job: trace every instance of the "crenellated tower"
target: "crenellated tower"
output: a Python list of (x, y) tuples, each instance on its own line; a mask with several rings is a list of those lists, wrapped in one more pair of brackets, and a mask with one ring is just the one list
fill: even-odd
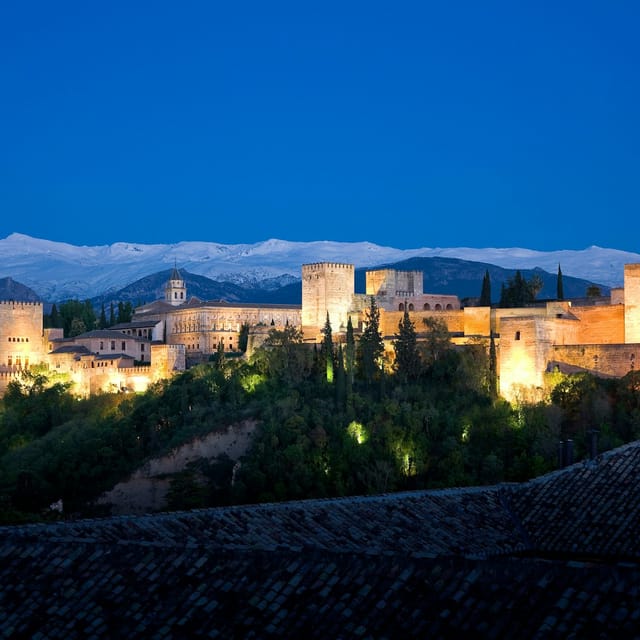
[(355, 292), (355, 277), (353, 264), (323, 262), (319, 263), (306, 264), (302, 266), (302, 323), (303, 327), (321, 328), (325, 323), (328, 312), (333, 332), (346, 329), (349, 312)]

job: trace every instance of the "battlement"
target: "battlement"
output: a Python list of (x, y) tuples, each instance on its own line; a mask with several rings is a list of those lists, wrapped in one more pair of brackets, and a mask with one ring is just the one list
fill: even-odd
[(0, 300), (0, 307), (5, 306), (9, 306), (10, 308), (23, 307), (38, 307), (43, 308), (43, 302), (36, 302), (13, 300)]
[(303, 275), (306, 271), (321, 271), (327, 268), (332, 268), (343, 269), (353, 271), (355, 265), (347, 263), (321, 262), (316, 263), (312, 263), (304, 264), (302, 266)]

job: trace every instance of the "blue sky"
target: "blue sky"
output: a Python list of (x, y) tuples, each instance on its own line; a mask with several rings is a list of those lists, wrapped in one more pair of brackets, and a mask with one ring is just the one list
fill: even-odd
[(637, 252), (640, 203), (640, 37), (640, 2), (453, 1), (449, 2), (153, 2), (25, 2), (4, 3), (0, 11), (0, 238), (14, 232), (88, 246), (116, 242), (167, 243), (188, 240), (245, 244), (268, 239), (366, 241), (394, 247), (523, 247), (542, 250), (579, 249), (594, 245)]

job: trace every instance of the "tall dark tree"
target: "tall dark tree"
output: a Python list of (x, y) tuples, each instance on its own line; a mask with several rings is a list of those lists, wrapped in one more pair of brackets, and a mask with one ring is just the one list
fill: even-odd
[(398, 325), (398, 333), (395, 337), (394, 342), (395, 357), (394, 368), (399, 379), (403, 382), (416, 379), (419, 375), (420, 371), (420, 359), (417, 347), (417, 338), (415, 328), (413, 323), (410, 319), (408, 311), (405, 309), (403, 316)]
[(247, 349), (248, 345), (248, 341), (250, 326), (248, 322), (244, 322), (241, 326), (239, 331), (238, 340), (238, 351), (245, 353)]
[(487, 269), (483, 278), (481, 292), (479, 302), (479, 306), (491, 306), (491, 286), (489, 273), (488, 269)]
[(98, 326), (99, 329), (105, 329), (107, 326), (107, 321), (106, 316), (105, 307), (104, 303), (102, 303), (100, 316)]
[(558, 267), (557, 280), (557, 299), (560, 300), (564, 300), (563, 282), (561, 268), (559, 263)]
[(379, 309), (376, 303), (374, 296), (370, 296), (370, 308), (365, 311), (365, 321), (366, 325), (363, 331), (359, 342), (357, 354), (360, 374), (366, 383), (369, 384), (379, 377), (382, 371), (382, 360), (384, 353), (384, 345), (379, 326)]
[(348, 317), (346, 334), (345, 357), (345, 371), (347, 383), (347, 386), (350, 390), (353, 384), (356, 358), (356, 350), (354, 334), (351, 316)]
[(82, 319), (88, 331), (94, 330), (97, 326), (97, 322), (98, 322), (93, 305), (90, 299), (84, 300), (84, 306), (83, 310)]
[(131, 301), (124, 302), (120, 301), (122, 302), (118, 302), (118, 317), (117, 319), (118, 323), (127, 323), (131, 321), (133, 314), (133, 309)]
[(327, 311), (325, 324), (322, 330), (323, 337), (322, 352), (323, 365), (325, 370), (326, 380), (331, 383), (334, 377), (334, 355), (332, 335), (332, 330), (328, 311)]
[(110, 309), (109, 320), (108, 326), (110, 327), (116, 324), (116, 318), (113, 300), (110, 305)]
[(45, 327), (50, 328), (63, 328), (62, 320), (59, 314), (58, 309), (55, 303), (53, 303), (51, 308), (51, 312), (44, 318), (45, 322)]

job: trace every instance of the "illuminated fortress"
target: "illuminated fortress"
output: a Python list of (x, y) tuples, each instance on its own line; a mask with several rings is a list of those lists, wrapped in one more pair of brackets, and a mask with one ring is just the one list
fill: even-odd
[(207, 359), (221, 347), (227, 352), (237, 351), (243, 330), (248, 332), (250, 351), (272, 328), (300, 327), (306, 342), (321, 342), (321, 331), (328, 317), (335, 340), (342, 340), (350, 318), (356, 335), (363, 327), (371, 295), (375, 298), (380, 311), (380, 326), (390, 358), (393, 354), (392, 341), (405, 310), (420, 333), (425, 317), (437, 317), (445, 322), (455, 344), (483, 341), (487, 346), (492, 335), (497, 347), (499, 394), (509, 401), (542, 399), (548, 391), (547, 374), (554, 371), (568, 372), (587, 371), (597, 375), (619, 377), (634, 369), (640, 353), (640, 264), (624, 265), (624, 287), (612, 289), (609, 301), (586, 305), (579, 301), (551, 301), (543, 305), (516, 309), (481, 307), (462, 307), (457, 296), (424, 293), (422, 271), (371, 270), (366, 273), (366, 294), (355, 293), (355, 273), (353, 264), (323, 262), (302, 265), (302, 305), (277, 305), (188, 299), (186, 284), (175, 267), (166, 285), (164, 299), (136, 308), (132, 321), (104, 330), (91, 331), (72, 338), (64, 338), (60, 329), (43, 329), (43, 303), (0, 301), (0, 393), (4, 392), (8, 383), (34, 364), (67, 375), (80, 396), (105, 391), (143, 391), (148, 385)]

